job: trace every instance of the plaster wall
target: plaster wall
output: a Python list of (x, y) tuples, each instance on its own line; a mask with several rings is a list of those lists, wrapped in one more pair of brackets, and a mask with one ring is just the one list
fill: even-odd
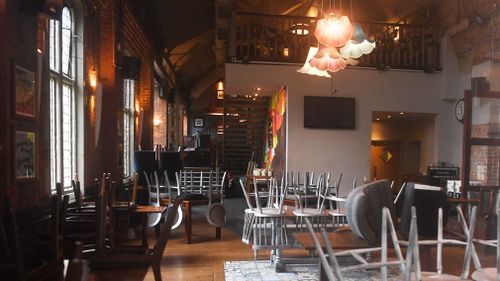
[[(372, 111), (397, 111), (431, 113), (436, 115), (432, 136), (434, 144), (429, 149), (427, 162), (447, 161), (459, 166), (460, 158), (454, 157), (454, 147), (461, 147), (461, 138), (454, 138), (454, 132), (461, 131), (461, 125), (454, 117), (454, 103), (443, 99), (443, 74), (439, 73), (428, 74), (421, 72), (392, 70), (384, 72), (362, 68), (349, 68), (334, 74), (332, 79), (300, 74), (295, 71), (300, 67), (295, 65), (246, 64), (228, 63), (226, 67), (226, 81), (228, 94), (245, 94), (245, 89), (252, 89), (256, 86), (270, 87), (284, 85), (288, 87), (288, 144), (287, 167), (288, 171), (303, 171), (332, 172), (335, 177), (342, 171), (345, 185), (354, 178), (360, 180), (369, 176)], [(303, 104), (304, 96), (327, 96), (354, 97), (356, 101), (356, 126), (354, 130), (307, 129), (303, 125)]]

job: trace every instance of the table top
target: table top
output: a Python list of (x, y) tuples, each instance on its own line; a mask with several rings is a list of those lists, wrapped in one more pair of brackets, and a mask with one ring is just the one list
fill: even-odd
[[(344, 230), (346, 231), (332, 232), (328, 232), (328, 237), (330, 242), (333, 249), (351, 249), (368, 248), (373, 246), (366, 241), (361, 239), (354, 235), (352, 231)], [(301, 232), (299, 233), (293, 233), (292, 236), (306, 249), (315, 249), (314, 243), (309, 232)], [(320, 243), (324, 248), (323, 241), (321, 235), (317, 232), (317, 236), (319, 239)]]
[(165, 206), (146, 206), (138, 205), (131, 211), (134, 213), (162, 213), (166, 211), (167, 207)]

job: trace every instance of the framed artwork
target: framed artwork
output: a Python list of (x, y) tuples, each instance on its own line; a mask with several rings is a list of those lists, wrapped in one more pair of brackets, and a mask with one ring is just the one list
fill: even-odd
[(24, 117), (35, 118), (35, 76), (34, 72), (28, 70), (19, 66), (15, 66), (15, 88), (14, 86), (15, 94), (15, 114)]
[(16, 180), (20, 180), (35, 179), (36, 177), (36, 138), (36, 134), (34, 130), (16, 129), (14, 133), (14, 171)]
[(194, 122), (194, 127), (200, 128), (204, 127), (204, 118), (200, 117), (195, 117)]

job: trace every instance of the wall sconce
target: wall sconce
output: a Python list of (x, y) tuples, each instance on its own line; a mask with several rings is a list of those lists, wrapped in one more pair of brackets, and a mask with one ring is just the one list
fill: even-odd
[(90, 95), (90, 99), (89, 103), (90, 109), (90, 116), (91, 126), (94, 127), (95, 121), (95, 108), (96, 104), (95, 99), (96, 99), (95, 95)]
[(96, 88), (97, 84), (97, 73), (95, 69), (89, 71), (89, 85), (94, 89)]
[(161, 121), (159, 118), (154, 118), (153, 120), (153, 124), (156, 128), (157, 127), (160, 125)]
[(224, 85), (222, 81), (219, 81), (217, 84), (216, 90), (217, 88), (217, 99), (224, 99)]
[(135, 102), (135, 112), (138, 113), (139, 113), (141, 109), (140, 107), (140, 103), (138, 99), (136, 99)]

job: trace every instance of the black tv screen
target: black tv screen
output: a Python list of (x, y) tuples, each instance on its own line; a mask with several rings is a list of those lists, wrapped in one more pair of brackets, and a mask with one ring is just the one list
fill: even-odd
[(304, 96), (304, 127), (309, 128), (347, 129), (355, 129), (355, 98), (336, 97)]

